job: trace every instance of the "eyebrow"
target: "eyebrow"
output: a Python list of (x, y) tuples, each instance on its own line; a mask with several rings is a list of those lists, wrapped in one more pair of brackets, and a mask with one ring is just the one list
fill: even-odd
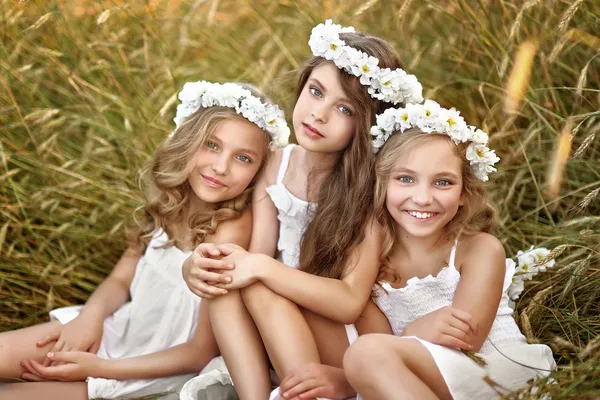
[[(436, 174), (435, 177), (446, 176), (458, 180), (458, 176), (453, 172), (449, 171), (443, 171), (441, 172)], [(406, 173), (415, 175), (418, 174), (414, 171), (410, 169), (406, 168), (399, 168), (394, 170), (393, 169), (393, 173)]]
[[(236, 148), (234, 152), (238, 152), (247, 153), (257, 158), (258, 158), (258, 153), (257, 153), (253, 150), (245, 148)], [(224, 142), (214, 134), (207, 138), (207, 140), (218, 142), (217, 144), (221, 144)]]
[[(313, 81), (321, 88), (322, 91), (326, 93), (327, 91), (325, 88), (325, 87), (318, 79), (311, 77), (308, 82)], [(349, 99), (345, 97), (341, 97), (339, 100), (343, 102), (345, 102), (351, 104), (350, 100)]]

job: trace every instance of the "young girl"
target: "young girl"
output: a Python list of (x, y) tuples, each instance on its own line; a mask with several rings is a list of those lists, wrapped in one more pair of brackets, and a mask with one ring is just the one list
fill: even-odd
[[(379, 237), (361, 224), (372, 210), (369, 189), (373, 184), (372, 159), (369, 131), (377, 113), (399, 102), (420, 101), (422, 89), (416, 78), (400, 69), (400, 61), (391, 46), (382, 40), (327, 21), (313, 30), (309, 44), (314, 55), (301, 70), (293, 119), (293, 123), (299, 146), (290, 146), (275, 154), (258, 184), (254, 196), (254, 221), (250, 253), (230, 246), (211, 250), (229, 255), (221, 261), (196, 256), (183, 267), (190, 270), (186, 280), (191, 289), (200, 296), (210, 296), (209, 311), (216, 338), (241, 399), (262, 399), (268, 397), (271, 385), (263, 345), (278, 376), (284, 376), (301, 365), (321, 360), (327, 364), (341, 366), (343, 354), (349, 343), (343, 324), (352, 324), (359, 315), (369, 297), (378, 269), (377, 253), (370, 250), (379, 247)], [(206, 271), (211, 268), (227, 269), (227, 262), (235, 264), (235, 268), (223, 274)], [(214, 287), (206, 284), (228, 281), (232, 283)], [(279, 250), (279, 262), (272, 258)]]
[(144, 175), (146, 200), (144, 214), (132, 246), (126, 251), (110, 274), (83, 307), (54, 310), (52, 322), (16, 331), (0, 334), (0, 376), (15, 379), (72, 381), (69, 383), (18, 383), (6, 385), (0, 396), (3, 400), (17, 398), (73, 399), (133, 397), (176, 390), (218, 353), (206, 311), (200, 305), (200, 299), (189, 292), (181, 277), (182, 263), (201, 242), (221, 243), (232, 242), (246, 248), (250, 240), (251, 216), (248, 200), (256, 177), (267, 159), (270, 144), (286, 145), (290, 131), (278, 107), (264, 102), (265, 98), (247, 85), (202, 82), (186, 83), (179, 97), (183, 103), (177, 107), (176, 130), (161, 143)]
[[(372, 298), (388, 320), (394, 335), (365, 335), (351, 346), (344, 358), (344, 369), (350, 384), (366, 399), (402, 398), (407, 399), (486, 399), (498, 397), (500, 392), (521, 387), (530, 379), (548, 374), (555, 364), (550, 349), (544, 345), (529, 345), (517, 327), (508, 304), (507, 290), (514, 272), (514, 261), (506, 260), (501, 243), (489, 233), (494, 216), (481, 181), (485, 181), (499, 159), (487, 146), (487, 134), (465, 123), (457, 111), (444, 109), (431, 100), (421, 105), (409, 105), (405, 108), (389, 109), (377, 118), (377, 125), (371, 131), (376, 149), (382, 147), (376, 162), (375, 211), (384, 236), (379, 279), (381, 285)], [(384, 318), (371, 314), (370, 322), (384, 332), (390, 328)], [(458, 349), (478, 352), (486, 365), (482, 367)]]

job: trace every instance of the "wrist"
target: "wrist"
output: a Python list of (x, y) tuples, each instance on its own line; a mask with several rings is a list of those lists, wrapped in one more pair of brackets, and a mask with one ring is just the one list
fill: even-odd
[(260, 253), (251, 253), (251, 260), (250, 264), (252, 269), (252, 275), (255, 281), (263, 281), (267, 277), (268, 273), (268, 261), (269, 257), (264, 254)]
[(84, 305), (84, 307), (80, 310), (79, 315), (80, 318), (87, 319), (103, 319), (101, 306), (100, 307), (96, 305)]
[(112, 379), (116, 379), (115, 374), (113, 369), (116, 360), (109, 360), (98, 357), (97, 360), (97, 365), (94, 372), (97, 378)]

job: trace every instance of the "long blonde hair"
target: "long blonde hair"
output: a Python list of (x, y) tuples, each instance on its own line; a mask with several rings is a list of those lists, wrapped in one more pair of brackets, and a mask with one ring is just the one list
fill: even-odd
[[(318, 192), (317, 209), (302, 238), (300, 246), (300, 269), (311, 274), (332, 278), (340, 278), (345, 270), (345, 264), (352, 249), (364, 239), (365, 226), (372, 210), (372, 187), (374, 183), (373, 166), (373, 156), (369, 131), (377, 115), (393, 105), (375, 99), (370, 96), (366, 87), (360, 83), (358, 78), (339, 69), (338, 73), (339, 81), (354, 108), (355, 130), (351, 142), (343, 151), (338, 161), (323, 180)], [(394, 69), (402, 67), (399, 57), (391, 46), (382, 39), (362, 33), (342, 33), (339, 37), (349, 45), (379, 59), (379, 67)], [(313, 70), (324, 63), (331, 62), (319, 57), (313, 57), (302, 67), (296, 94), (298, 98)]]
[(409, 153), (416, 147), (433, 140), (448, 140), (455, 153), (462, 161), (462, 191), (461, 198), (464, 202), (454, 217), (445, 227), (445, 240), (453, 240), (460, 234), (470, 235), (480, 232), (489, 232), (496, 226), (496, 211), (490, 203), (483, 183), (475, 175), (466, 158), (466, 150), (468, 143), (455, 145), (448, 135), (437, 133), (425, 133), (419, 129), (413, 128), (401, 133), (397, 132), (391, 135), (378, 154), (375, 161), (375, 183), (374, 194), (375, 202), (374, 207), (375, 217), (383, 228), (383, 249), (381, 257), (381, 267), (378, 281), (389, 281), (394, 282), (400, 279), (394, 274), (390, 264), (390, 258), (397, 241), (397, 223), (389, 213), (385, 204), (388, 183), (397, 161), (403, 155)]
[[(164, 230), (170, 239), (164, 246), (176, 245), (184, 248), (193, 247), (203, 242), (206, 237), (215, 233), (220, 223), (240, 216), (242, 211), (248, 207), (256, 180), (267, 161), (269, 154), (270, 135), (264, 131), (265, 156), (255, 177), (244, 191), (235, 198), (216, 204), (214, 208), (199, 211), (190, 216), (187, 225), (191, 232), (191, 239), (183, 243), (176, 241), (173, 229), (175, 225), (183, 223), (186, 208), (192, 195), (188, 177), (194, 167), (193, 156), (204, 146), (207, 139), (214, 134), (222, 122), (229, 120), (243, 121), (252, 124), (232, 108), (226, 107), (212, 107), (208, 108), (200, 108), (189, 117), (171, 135), (161, 142), (152, 159), (140, 172), (140, 185), (145, 195), (145, 203), (143, 207), (143, 215), (136, 222), (136, 227), (127, 235), (131, 246), (139, 252), (143, 252), (154, 235), (160, 229)], [(263, 102), (270, 102), (267, 98), (255, 88), (246, 84), (242, 85)]]

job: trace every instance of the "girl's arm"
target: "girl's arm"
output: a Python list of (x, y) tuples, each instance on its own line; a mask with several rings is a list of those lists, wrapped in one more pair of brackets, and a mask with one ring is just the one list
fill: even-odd
[(480, 233), (464, 240), (457, 257), (460, 261), (460, 280), (453, 300), (452, 307), (466, 312), (471, 315), (470, 323), (476, 333), (470, 342), (473, 346), (473, 351), (478, 351), (487, 337), (494, 321), (502, 294), (503, 284), (506, 271), (505, 252), (500, 242), (494, 236), (484, 233)]
[(282, 157), (282, 150), (278, 150), (273, 152), (265, 169), (259, 178), (253, 192), (252, 209), (253, 217), (251, 243), (248, 248), (251, 253), (261, 253), (273, 257), (277, 249), (277, 242), (279, 234), (279, 222), (277, 216), (277, 210), (270, 197), (266, 189), (272, 182), (275, 182)]
[(367, 334), (376, 333), (393, 334), (390, 324), (385, 315), (374, 302), (371, 298), (367, 303), (362, 313), (355, 323), (355, 326), (360, 336)]
[(313, 312), (342, 323), (353, 323), (360, 315), (370, 294), (379, 269), (379, 259), (381, 244), (381, 240), (378, 226), (374, 223), (370, 223), (364, 239), (351, 253), (348, 260), (345, 275), (340, 279), (333, 279), (316, 276), (287, 266), (265, 255), (242, 252), (234, 252), (224, 260), (232, 262), (236, 265), (235, 269), (227, 272), (232, 278), (232, 283), (218, 286), (224, 288), (243, 287), (254, 281), (259, 280), (276, 293)]

